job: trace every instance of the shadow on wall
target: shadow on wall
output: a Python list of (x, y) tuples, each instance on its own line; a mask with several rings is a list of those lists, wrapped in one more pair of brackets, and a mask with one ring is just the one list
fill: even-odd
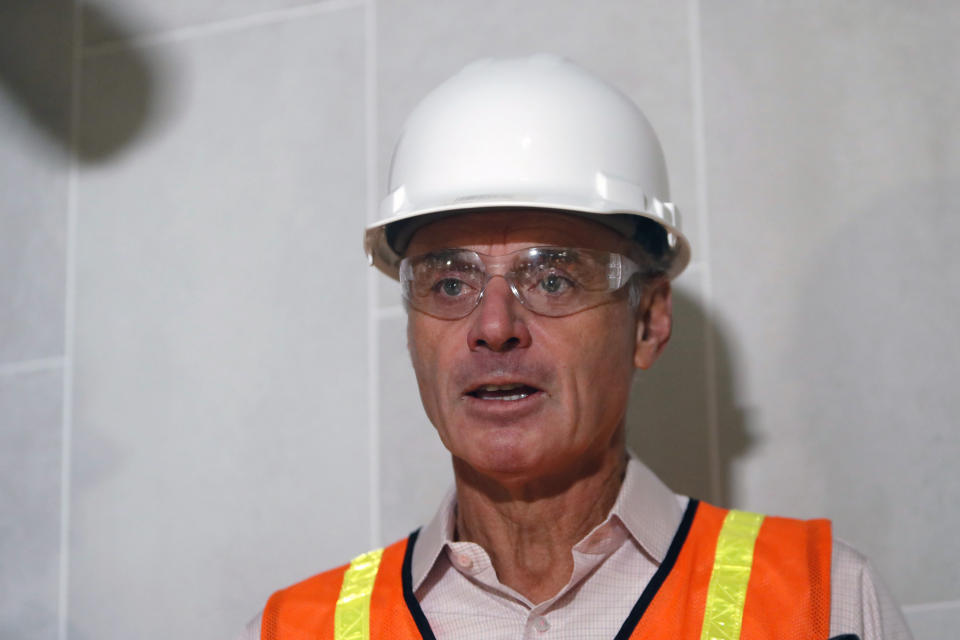
[[(661, 357), (649, 371), (637, 371), (627, 414), (627, 444), (671, 489), (679, 493), (728, 506), (731, 495), (730, 468), (735, 458), (742, 455), (754, 444), (755, 438), (749, 432), (746, 417), (736, 403), (732, 364), (727, 343), (716, 321), (707, 318), (703, 309), (693, 297), (675, 287), (673, 297), (674, 327), (671, 340)], [(710, 471), (709, 404), (707, 400), (706, 347), (704, 328), (706, 322), (711, 322), (714, 340), (719, 448), (719, 474), (721, 485), (714, 489)]]
[[(813, 254), (797, 295), (787, 357), (796, 364), (797, 378), (804, 382), (792, 404), (819, 442), (827, 442), (808, 463), (825, 487), (823, 504), (841, 536), (852, 541), (880, 563), (883, 575), (896, 575), (895, 593), (902, 602), (927, 602), (949, 598), (960, 591), (960, 544), (956, 531), (960, 478), (955, 470), (960, 454), (960, 438), (956, 437), (960, 404), (956, 383), (960, 375), (960, 342), (957, 338), (960, 297), (960, 224), (956, 204), (960, 199), (960, 175), (945, 174), (883, 184)], [(904, 555), (905, 545), (919, 552)]]
[[(0, 88), (21, 111), (31, 124), (41, 131), (66, 155), (71, 151), (70, 112), (72, 81), (74, 0), (4, 0), (0, 5)], [(76, 155), (81, 162), (94, 163), (105, 161), (127, 146), (145, 129), (153, 114), (157, 90), (156, 74), (149, 61), (137, 49), (126, 47), (111, 51), (115, 68), (121, 72), (110, 82), (84, 87), (97, 93), (98, 113), (84, 113), (85, 121), (109, 125), (86, 128), (98, 133), (94, 136), (78, 136)], [(89, 3), (84, 3), (83, 30), (103, 34), (103, 42), (120, 42), (128, 39), (131, 31), (110, 14)]]

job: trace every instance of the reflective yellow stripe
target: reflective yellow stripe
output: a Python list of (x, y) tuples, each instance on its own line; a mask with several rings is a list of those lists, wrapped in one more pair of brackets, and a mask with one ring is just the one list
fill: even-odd
[(354, 559), (345, 573), (335, 611), (334, 628), (334, 640), (370, 640), (370, 599), (382, 554), (384, 549), (379, 549), (364, 554)]
[(701, 640), (736, 640), (740, 637), (745, 598), (753, 560), (754, 545), (764, 516), (746, 512), (730, 510), (725, 518), (717, 543), (715, 559), (708, 590)]

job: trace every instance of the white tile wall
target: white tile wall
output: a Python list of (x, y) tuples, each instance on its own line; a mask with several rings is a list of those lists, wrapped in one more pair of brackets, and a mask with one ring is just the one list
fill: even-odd
[(407, 348), (405, 314), (382, 319), (379, 324), (380, 390), (380, 468), (382, 543), (388, 543), (407, 535), (431, 517), (453, 481), (450, 457), (423, 411)]
[(960, 49), (954, 36), (960, 21), (958, 8), (941, 2), (938, 10), (921, 14), (902, 4), (813, 3), (773, 6), (746, 3), (702, 4), (702, 21), (713, 293), (718, 318), (729, 327), (739, 403), (754, 436), (731, 470), (734, 502), (757, 510), (833, 517), (837, 533), (872, 556), (902, 602), (911, 603), (956, 597), (960, 590), (960, 565), (957, 510), (960, 481), (950, 470), (960, 453), (955, 420), (960, 410), (953, 384), (960, 370), (960, 349), (953, 330), (960, 289), (960, 221), (953, 213), (960, 190), (960, 136), (954, 123), (960, 102)]
[[(35, 3), (6, 2), (0, 16), (0, 637), (52, 640), (58, 637), (60, 589), (63, 359), (64, 337), (66, 211), (68, 187), (72, 15), (62, 2)], [(38, 41), (37, 32), (48, 36)]]
[(0, 488), (0, 567), (0, 637), (51, 640), (57, 638), (58, 620), (60, 529), (61, 398), (62, 394), (61, 371), (53, 370), (0, 376)]
[(160, 3), (143, 0), (89, 0), (82, 3), (83, 42), (88, 45), (100, 45), (135, 38), (151, 37), (159, 34), (182, 29), (194, 29), (201, 25), (211, 25), (225, 21), (248, 20), (252, 17), (321, 5), (341, 6), (345, 3), (335, 0), (240, 0), (199, 2), (187, 0), (170, 0)]
[(951, 602), (922, 605), (906, 609), (905, 613), (915, 640), (943, 640), (956, 636), (957, 630), (960, 625), (960, 602)]
[(17, 51), (32, 42), (30, 33), (5, 21), (16, 20), (30, 27), (44, 27), (56, 36), (70, 33), (69, 15), (63, 17), (47, 12), (19, 8), (10, 12), (0, 29), (0, 112), (0, 285), (0, 364), (62, 355), (63, 349), (65, 207), (67, 199), (68, 141), (65, 136), (69, 117), (69, 47), (56, 44), (44, 47), (35, 60), (18, 61)]
[[(83, 168), (80, 176), (77, 281), (74, 458), (72, 494), (71, 633), (96, 638), (228, 637), (264, 603), (270, 591), (364, 551), (370, 543), (367, 393), (366, 272), (357, 237), (365, 214), (364, 11), (352, 10), (215, 34), (140, 51), (171, 72), (157, 99), (166, 123), (138, 139), (121, 160)], [(110, 136), (98, 102), (138, 88), (124, 76), (132, 68), (121, 53), (87, 56), (84, 66), (83, 136)]]

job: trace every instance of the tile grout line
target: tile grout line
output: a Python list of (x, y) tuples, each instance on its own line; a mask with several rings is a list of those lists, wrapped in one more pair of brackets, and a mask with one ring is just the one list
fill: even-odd
[(68, 640), (70, 565), (71, 501), (71, 471), (73, 416), (73, 394), (74, 322), (76, 290), (76, 257), (78, 205), (78, 165), (77, 160), (80, 113), (80, 92), (82, 68), (81, 55), (82, 24), (81, 19), (80, 0), (72, 0), (73, 20), (71, 56), (71, 81), (69, 127), (69, 158), (66, 215), (65, 283), (64, 328), (64, 350), (62, 376), (61, 470), (60, 483), (60, 539), (58, 601), (58, 640)]
[(920, 613), (953, 609), (960, 609), (960, 600), (951, 600), (949, 601), (940, 601), (907, 605), (903, 606), (902, 609), (905, 614), (914, 613)]
[[(379, 273), (371, 264), (367, 271), (368, 337), (368, 370), (370, 377), (368, 381), (368, 421), (370, 481), (369, 496), (370, 544), (372, 549), (381, 546), (380, 445), (380, 387), (379, 383), (380, 369), (379, 336)], [(377, 220), (377, 151), (378, 147), (376, 113), (377, 100), (376, 27), (376, 6), (374, 0), (365, 0), (364, 28), (365, 38), (365, 128), (367, 224)]]
[(702, 73), (702, 57), (699, 0), (688, 0), (688, 19), (691, 67), (691, 91), (693, 106), (694, 150), (697, 216), (701, 241), (702, 287), (706, 307), (704, 314), (704, 363), (706, 379), (707, 423), (708, 448), (710, 457), (708, 461), (712, 495), (712, 500), (717, 503), (725, 502), (728, 498), (721, 489), (722, 484), (719, 430), (715, 336), (711, 320), (712, 302), (713, 298), (709, 242), (708, 192), (706, 162), (705, 122)]
[(194, 39), (210, 35), (232, 32), (275, 23), (353, 8), (361, 8), (365, 6), (365, 0), (323, 0), (312, 4), (260, 12), (248, 15), (170, 29), (165, 31), (129, 37), (85, 46), (81, 44), (80, 48), (82, 57), (95, 57), (112, 54), (123, 50), (144, 48)]
[(0, 376), (7, 376), (59, 369), (64, 366), (64, 357), (50, 357), (48, 358), (41, 358), (16, 362), (0, 363)]

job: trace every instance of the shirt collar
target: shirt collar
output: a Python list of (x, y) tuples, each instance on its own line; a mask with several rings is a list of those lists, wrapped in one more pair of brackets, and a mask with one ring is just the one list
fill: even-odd
[[(616, 501), (608, 517), (616, 517), (622, 522), (632, 537), (658, 565), (663, 561), (682, 519), (688, 498), (675, 494), (645, 465), (631, 453), (629, 457), (625, 475)], [(433, 567), (446, 544), (453, 542), (455, 522), (456, 495), (455, 489), (451, 488), (428, 524), (421, 529), (414, 548), (411, 569), (412, 587), (416, 591)]]
[(415, 544), (411, 565), (412, 589), (418, 589), (447, 543), (452, 542), (455, 524), (455, 516), (456, 496), (455, 487), (451, 487), (443, 499), (438, 509), (428, 524), (421, 529)]
[(679, 496), (671, 491), (650, 469), (631, 453), (619, 495), (610, 513), (621, 520), (631, 535), (650, 557), (658, 564), (664, 560), (682, 520), (685, 508), (689, 499), (685, 496)]

